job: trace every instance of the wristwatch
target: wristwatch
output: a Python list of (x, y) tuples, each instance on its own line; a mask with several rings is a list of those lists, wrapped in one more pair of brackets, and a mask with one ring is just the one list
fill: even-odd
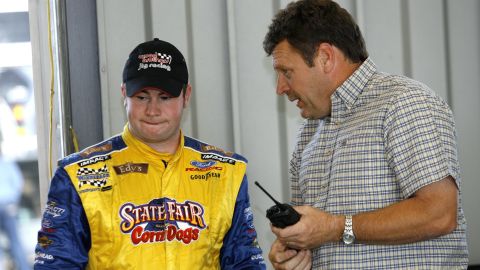
[(353, 228), (352, 217), (351, 215), (346, 215), (345, 220), (345, 226), (342, 239), (343, 239), (343, 242), (348, 245), (353, 243), (355, 240), (355, 236), (353, 232)]

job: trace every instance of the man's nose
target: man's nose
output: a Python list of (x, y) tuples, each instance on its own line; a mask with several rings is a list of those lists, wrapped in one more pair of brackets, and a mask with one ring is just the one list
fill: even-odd
[(277, 84), (276, 91), (277, 95), (282, 95), (286, 93), (290, 88), (288, 83), (284, 75), (280, 74), (279, 74), (277, 78)]
[(160, 102), (155, 102), (155, 100), (150, 100), (150, 102), (148, 102), (146, 110), (147, 115), (159, 115), (161, 111), (161, 104), (158, 103)]

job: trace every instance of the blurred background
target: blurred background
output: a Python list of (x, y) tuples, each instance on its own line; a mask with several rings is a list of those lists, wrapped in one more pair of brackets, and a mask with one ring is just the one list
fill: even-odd
[[(30, 38), (28, 0), (16, 0), (12, 1), (0, 0), (0, 169), (0, 183), (1, 187), (0, 196), (0, 269), (25, 269), (26, 267), (15, 264), (17, 258), (24, 263), (32, 264), (34, 256), (34, 246), (36, 242), (36, 233), (39, 227), (40, 201), (37, 146), (37, 137), (35, 111), (35, 101), (33, 87), (32, 64), (32, 52)], [(14, 251), (22, 253), (20, 258)]]

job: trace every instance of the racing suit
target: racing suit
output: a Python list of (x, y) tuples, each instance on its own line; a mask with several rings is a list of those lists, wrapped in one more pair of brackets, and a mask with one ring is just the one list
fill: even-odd
[(123, 133), (61, 160), (52, 180), (36, 248), (35, 269), (230, 269), (266, 269), (256, 238), (252, 211), (249, 205), (246, 171), (247, 161), (240, 155), (231, 153), (182, 135), (180, 144), (175, 154), (161, 154), (134, 138), (125, 125)]

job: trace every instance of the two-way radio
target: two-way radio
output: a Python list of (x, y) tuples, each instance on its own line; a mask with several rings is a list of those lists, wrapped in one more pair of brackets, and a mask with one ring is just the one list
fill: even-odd
[(255, 184), (267, 195), (275, 202), (275, 205), (269, 208), (266, 212), (266, 217), (271, 221), (272, 225), (276, 227), (283, 228), (292, 225), (296, 223), (300, 220), (300, 215), (292, 206), (288, 204), (284, 204), (280, 203), (276, 200), (255, 180)]

